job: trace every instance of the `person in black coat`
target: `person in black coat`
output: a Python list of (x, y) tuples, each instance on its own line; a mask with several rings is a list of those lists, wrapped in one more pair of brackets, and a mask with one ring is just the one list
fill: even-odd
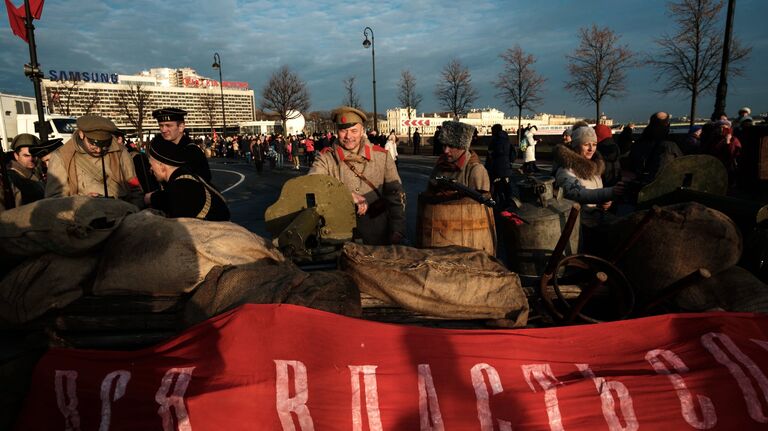
[(202, 178), (191, 170), (184, 160), (184, 153), (182, 148), (167, 140), (155, 138), (150, 144), (149, 158), (152, 171), (159, 182), (164, 183), (164, 189), (145, 194), (144, 202), (152, 208), (163, 211), (168, 218), (187, 217), (213, 221), (228, 221), (230, 217), (230, 212), (224, 197)]
[(511, 205), (512, 199), (519, 197), (519, 191), (516, 184), (511, 179), (513, 173), (511, 164), (516, 158), (516, 150), (511, 146), (507, 132), (505, 132), (500, 124), (494, 124), (491, 130), (492, 134), (488, 149), (485, 165), (488, 172), (492, 186), (492, 195), (498, 204), (497, 208), (501, 209), (505, 209)]
[(648, 124), (643, 131), (639, 139), (632, 147), (629, 154), (630, 170), (635, 173), (637, 180), (643, 183), (651, 182), (662, 168), (671, 161), (683, 154), (677, 144), (669, 139), (670, 118), (666, 112), (657, 112), (651, 116)]
[(159, 129), (163, 139), (172, 142), (181, 148), (187, 169), (198, 175), (207, 182), (211, 182), (211, 173), (207, 159), (203, 150), (190, 139), (185, 133), (185, 117), (187, 112), (178, 108), (162, 108), (153, 111), (152, 115), (157, 120)]

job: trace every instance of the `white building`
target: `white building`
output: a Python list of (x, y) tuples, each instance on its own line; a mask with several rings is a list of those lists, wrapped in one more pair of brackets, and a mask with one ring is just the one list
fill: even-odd
[[(408, 127), (411, 126), (411, 134), (417, 129), (421, 135), (433, 135), (437, 126), (441, 125), (443, 121), (453, 120), (452, 114), (425, 114), (417, 115), (416, 111), (411, 108), (410, 117), (407, 108), (395, 108), (387, 110), (386, 131), (394, 129), (398, 135), (403, 136), (408, 134)], [(459, 121), (473, 125), (478, 129), (478, 133), (482, 135), (490, 134), (491, 128), (494, 124), (501, 124), (504, 130), (511, 132), (518, 129), (518, 117), (507, 118), (504, 112), (494, 108), (485, 109), (474, 109), (469, 112), (466, 117), (459, 118)], [(523, 117), (520, 122), (523, 128), (529, 125), (537, 127), (536, 134), (546, 135), (551, 134), (560, 134), (571, 125), (583, 118), (570, 117), (563, 115), (555, 115), (542, 113), (527, 118)], [(609, 125), (613, 123), (612, 119), (602, 118), (603, 124)]]
[[(192, 69), (155, 68), (132, 75), (124, 75), (89, 72), (77, 72), (54, 70), (49, 71), (49, 78), (42, 81), (43, 97), (48, 112), (78, 116), (86, 114), (102, 115), (111, 119), (122, 129), (130, 131), (135, 129), (121, 108), (128, 93), (138, 85), (149, 94), (149, 100), (145, 109), (143, 126), (146, 131), (157, 131), (157, 124), (151, 116), (152, 110), (164, 107), (177, 107), (187, 111), (186, 128), (195, 133), (209, 133), (212, 125), (221, 132), (223, 121), (221, 102), (221, 88), (218, 81), (200, 76)], [(225, 82), (223, 86), (223, 95), (227, 128), (233, 131), (237, 129), (238, 124), (254, 120), (254, 91), (244, 82)]]

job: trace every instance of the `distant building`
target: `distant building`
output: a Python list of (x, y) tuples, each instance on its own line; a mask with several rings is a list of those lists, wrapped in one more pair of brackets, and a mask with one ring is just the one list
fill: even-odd
[[(177, 107), (187, 111), (186, 126), (192, 133), (211, 133), (211, 115), (214, 127), (221, 132), (223, 122), (219, 81), (198, 75), (192, 68), (156, 68), (134, 75), (123, 75), (92, 72), (78, 72), (50, 70), (48, 74), (50, 78), (42, 81), (44, 103), (48, 112), (78, 116), (88, 113), (105, 116), (113, 120), (119, 128), (130, 131), (134, 128), (121, 109), (121, 93), (139, 85), (150, 94), (150, 101), (144, 115), (144, 130), (150, 132), (157, 131), (157, 124), (151, 116), (152, 110), (162, 107)], [(254, 91), (244, 82), (224, 82), (223, 91), (227, 128), (232, 131), (236, 130), (239, 123), (254, 121)]]
[[(421, 135), (430, 135), (434, 134), (436, 127), (441, 125), (443, 121), (453, 120), (452, 113), (433, 113), (417, 115), (416, 111), (411, 108), (410, 117), (407, 109), (400, 107), (387, 110), (386, 131), (394, 129), (398, 135), (407, 135), (410, 124), (412, 134), (417, 129)], [(478, 129), (478, 133), (482, 135), (490, 134), (491, 127), (495, 124), (501, 124), (503, 129), (511, 132), (516, 130), (518, 126), (518, 117), (507, 118), (503, 111), (493, 108), (474, 109), (458, 120), (473, 125)], [(561, 134), (564, 130), (577, 121), (583, 120), (583, 118), (571, 117), (564, 115), (557, 115), (542, 113), (529, 117), (523, 117), (520, 122), (522, 126), (535, 125), (538, 129), (535, 134)], [(601, 122), (609, 126), (613, 124), (613, 120), (603, 116)]]

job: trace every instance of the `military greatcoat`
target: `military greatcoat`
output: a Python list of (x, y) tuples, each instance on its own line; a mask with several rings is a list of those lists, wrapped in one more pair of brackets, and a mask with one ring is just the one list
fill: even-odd
[(358, 216), (358, 230), (365, 244), (378, 245), (387, 245), (395, 231), (405, 237), (405, 196), (395, 163), (386, 150), (370, 143), (366, 137), (362, 137), (361, 144), (356, 153), (348, 152), (337, 142), (323, 150), (312, 165), (309, 174), (320, 174), (329, 175), (338, 179), (347, 186), (350, 192), (358, 193), (366, 198), (369, 206), (379, 198), (375, 191), (350, 169), (344, 161), (348, 161), (354, 168), (374, 185), (387, 204), (387, 211), (375, 218), (370, 215)]

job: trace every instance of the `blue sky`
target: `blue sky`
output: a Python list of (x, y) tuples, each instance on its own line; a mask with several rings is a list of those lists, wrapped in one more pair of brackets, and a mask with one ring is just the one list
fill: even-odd
[[(546, 78), (544, 101), (536, 111), (593, 117), (594, 106), (582, 104), (562, 87), (567, 78), (565, 55), (578, 46), (577, 30), (594, 24), (611, 27), (632, 50), (648, 56), (655, 48), (653, 39), (676, 30), (663, 2), (658, 0), (506, 1), (475, 0), (450, 2), (433, 0), (342, 2), (319, 0), (272, 1), (190, 0), (182, 2), (147, 0), (117, 1), (83, 0), (76, 1), (47, 0), (41, 21), (35, 21), (39, 60), (44, 70), (98, 71), (131, 74), (154, 67), (193, 67), (202, 75), (218, 77), (211, 67), (214, 51), (221, 55), (225, 81), (247, 81), (255, 91), (258, 105), (262, 87), (274, 70), (286, 63), (308, 83), (313, 110), (330, 110), (343, 100), (343, 78), (357, 76), (357, 88), (363, 107), (372, 112), (371, 51), (362, 47), (364, 26), (374, 28), (376, 53), (377, 105), (380, 114), (397, 105), (397, 85), (401, 70), (409, 68), (417, 79), (416, 89), (424, 96), (419, 112), (443, 110), (433, 93), (442, 68), (454, 57), (469, 67), (480, 96), (474, 107), (496, 107), (510, 114), (514, 109), (503, 105), (491, 83), (502, 69), (499, 53), (517, 44), (537, 58), (536, 70)], [(768, 13), (768, 0), (738, 0), (735, 19), (735, 35), (754, 49), (742, 77), (730, 78), (727, 111), (734, 116), (739, 106), (750, 105), (755, 113), (768, 111), (768, 56), (768, 35), (764, 21)], [(602, 111), (620, 121), (645, 120), (654, 111), (665, 110), (679, 116), (688, 114), (688, 95), (660, 95), (653, 68), (637, 67), (628, 73), (628, 92), (623, 98), (603, 100)], [(11, 32), (4, 12), (0, 31), (0, 93), (33, 95), (31, 82), (23, 76), (22, 65), (30, 60), (27, 45)], [(709, 116), (715, 100), (711, 95), (700, 100), (699, 116)]]

